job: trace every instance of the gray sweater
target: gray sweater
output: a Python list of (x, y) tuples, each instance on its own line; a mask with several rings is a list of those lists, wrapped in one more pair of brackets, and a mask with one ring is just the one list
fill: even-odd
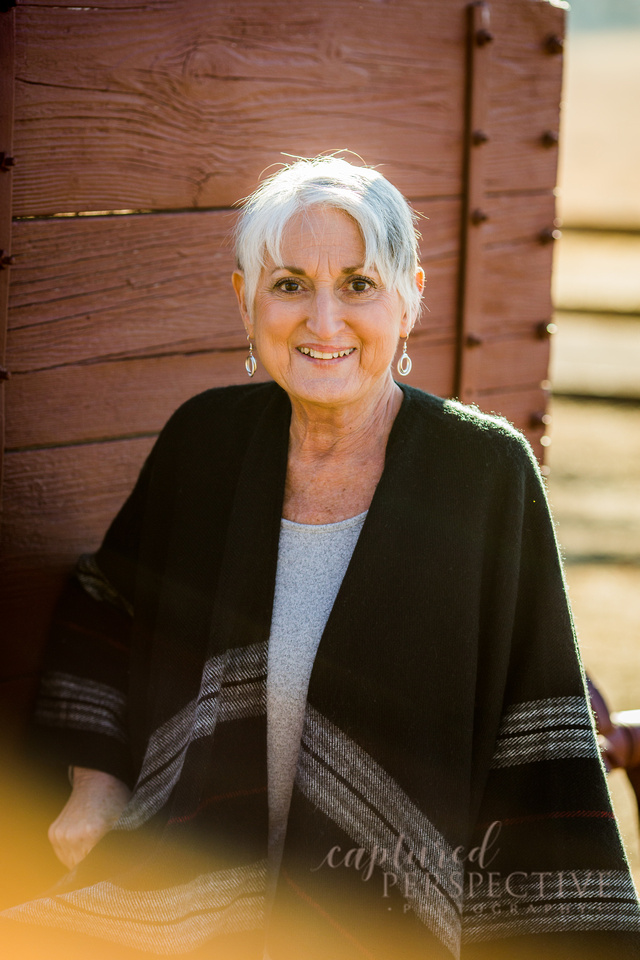
[(277, 875), (285, 837), (288, 814), (300, 745), (309, 679), (318, 645), (366, 517), (366, 511), (360, 515), (334, 523), (314, 525), (297, 523), (283, 518), (281, 524), (274, 602), (268, 651), (267, 692), (269, 831), (269, 870), (272, 886)]

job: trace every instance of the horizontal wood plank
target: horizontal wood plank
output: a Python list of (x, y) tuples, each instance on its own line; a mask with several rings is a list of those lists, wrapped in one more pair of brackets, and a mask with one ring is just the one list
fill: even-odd
[[(15, 259), (11, 289), (8, 367), (18, 373), (89, 361), (243, 347), (244, 337), (229, 279), (234, 263), (229, 241), (233, 221), (227, 211), (139, 216), (71, 218), (20, 221), (16, 224)], [(544, 247), (536, 239), (544, 228), (553, 225), (553, 198), (547, 195), (497, 195), (487, 199), (488, 221), (480, 226), (488, 251), (485, 298), (489, 326), (543, 318), (549, 311), (548, 279), (552, 246)], [(438, 339), (455, 334), (458, 262), (455, 255), (459, 227), (459, 202), (452, 200), (415, 203), (428, 219), (422, 220), (422, 260), (428, 277), (420, 333)]]
[[(368, 3), (365, 16), (359, 0), (328, 0), (324, 3), (246, 0), (240, 13), (219, 0), (155, 0), (138, 8), (25, 5), (17, 9), (18, 45), (16, 152), (21, 159), (16, 178), (15, 213), (28, 215), (80, 210), (159, 209), (228, 206), (251, 190), (262, 170), (282, 159), (282, 152), (303, 156), (346, 146), (381, 168), (408, 196), (441, 196), (461, 193), (466, 0), (405, 0), (392, 6)], [(534, 0), (492, 0), (494, 40), (490, 78), (489, 143), (489, 189), (554, 188), (557, 152), (540, 143), (544, 129), (557, 129), (561, 60), (546, 53), (542, 45), (548, 33), (561, 28), (562, 12)]]
[(485, 245), (491, 246), (529, 241), (539, 241), (542, 231), (553, 230), (556, 224), (555, 198), (552, 191), (525, 191), (517, 193), (487, 193), (484, 208), (488, 218), (480, 227)]
[(131, 490), (141, 466), (153, 443), (153, 437), (6, 455), (4, 494), (3, 535), (0, 551), (0, 607), (3, 611), (3, 636), (11, 639), (5, 646), (0, 667), (0, 676), (7, 678), (32, 674), (39, 669), (42, 650), (55, 600), (75, 559), (80, 553), (95, 550), (101, 541), (109, 523)]
[[(158, 432), (172, 412), (186, 399), (206, 389), (246, 381), (244, 363), (246, 348), (241, 351), (203, 352), (188, 356), (181, 355), (76, 365), (14, 376), (10, 382), (7, 424), (7, 447), (12, 450), (42, 446), (52, 446), (100, 441), (117, 437), (138, 436)], [(452, 340), (435, 343), (417, 334), (410, 343), (414, 367), (409, 381), (431, 392), (445, 395), (451, 391), (453, 382), (454, 348)], [(255, 381), (269, 379), (260, 363)]]
[(85, 444), (75, 447), (61, 447), (54, 450), (36, 450), (8, 454), (5, 484), (6, 511), (3, 520), (2, 563), (11, 565), (17, 573), (41, 568), (44, 563), (48, 571), (59, 569), (81, 552), (96, 549), (106, 529), (105, 525), (122, 503), (130, 491), (141, 466), (153, 443), (153, 436), (106, 443)]
[[(247, 381), (244, 363), (247, 351), (203, 352), (188, 356), (181, 355), (76, 365), (12, 377), (7, 424), (7, 445), (9, 449), (101, 441), (115, 437), (138, 436), (158, 432), (173, 411), (188, 398), (206, 389)], [(263, 367), (259, 364), (255, 381), (269, 379)]]
[[(168, 356), (142, 360), (130, 360), (80, 365), (18, 376), (12, 378), (7, 429), (8, 448), (14, 450), (100, 441), (121, 437), (143, 436), (158, 432), (174, 410), (189, 397), (205, 389), (246, 381), (243, 362), (247, 351), (230, 351), (222, 353), (203, 353), (190, 356)], [(483, 385), (477, 396), (538, 385), (547, 375), (549, 344), (535, 335), (488, 338), (479, 346), (471, 348), (472, 362), (480, 367), (476, 382)], [(437, 395), (448, 396), (452, 393), (455, 358), (454, 341), (434, 342), (418, 334), (411, 338), (408, 348), (414, 365), (408, 382)], [(255, 380), (268, 379), (260, 364)], [(505, 408), (501, 413), (510, 418), (511, 410)]]
[(539, 324), (550, 322), (553, 309), (550, 287), (550, 281), (553, 251), (551, 244), (543, 244), (535, 239), (512, 244), (499, 244), (488, 246), (483, 253), (482, 306), (481, 334), (512, 332), (534, 333)]
[[(240, 9), (219, 0), (156, 0), (124, 10), (111, 6), (84, 8), (25, 6), (18, 9), (17, 154), (22, 158), (16, 193), (16, 212), (23, 215), (76, 210), (228, 206), (247, 193), (267, 166), (282, 160), (282, 152), (306, 156), (345, 146), (383, 168), (406, 194), (425, 196), (459, 192), (464, 74), (464, 0), (451, 0), (446, 9), (436, 0), (405, 0), (392, 6), (368, 3), (365, 14), (359, 0), (328, 0), (324, 3), (246, 0)], [(437, 56), (425, 56), (425, 37)]]
[[(14, 373), (91, 360), (244, 347), (245, 337), (229, 277), (235, 265), (230, 240), (235, 217), (226, 211), (135, 216), (64, 218), (20, 221), (16, 224), (15, 263), (11, 288), (8, 366)], [(425, 299), (428, 308), (421, 324), (422, 333), (438, 338), (454, 335), (457, 288), (457, 250), (460, 210), (457, 200), (415, 204), (425, 217), (421, 222), (423, 261), (428, 278)]]
[[(468, 348), (472, 358), (472, 362), (477, 365), (477, 373), (473, 381), (477, 386), (471, 401), (478, 403), (484, 409), (484, 398), (499, 393), (509, 395), (527, 388), (537, 388), (547, 379), (549, 356), (549, 340), (524, 333), (524, 335), (487, 337), (480, 345)], [(506, 409), (502, 410), (494, 407), (493, 409), (510, 419), (510, 410)], [(482, 404), (478, 398), (483, 398)]]

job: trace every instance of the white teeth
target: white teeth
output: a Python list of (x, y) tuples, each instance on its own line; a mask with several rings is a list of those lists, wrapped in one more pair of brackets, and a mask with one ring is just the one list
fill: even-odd
[(336, 352), (328, 353), (313, 350), (306, 347), (299, 347), (300, 352), (315, 359), (333, 359), (350, 355), (355, 349), (355, 347)]

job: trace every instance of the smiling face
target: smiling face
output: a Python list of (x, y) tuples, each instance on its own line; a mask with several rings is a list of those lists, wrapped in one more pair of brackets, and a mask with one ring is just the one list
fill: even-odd
[[(376, 269), (364, 270), (365, 247), (358, 225), (347, 213), (335, 208), (313, 207), (292, 219), (284, 230), (281, 244), (282, 266), (269, 259), (261, 272), (251, 318), (244, 297), (244, 278), (236, 271), (233, 280), (246, 329), (266, 370), (295, 400), (332, 407), (378, 399), (384, 391), (393, 386), (390, 368), (400, 337), (408, 336), (411, 325), (397, 290), (386, 290)], [(420, 285), (420, 271), (416, 281)]]

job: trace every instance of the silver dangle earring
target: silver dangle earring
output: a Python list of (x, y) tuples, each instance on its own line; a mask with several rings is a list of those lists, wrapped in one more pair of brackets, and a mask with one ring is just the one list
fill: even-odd
[(251, 341), (249, 335), (246, 336), (249, 341), (249, 354), (245, 360), (245, 368), (249, 377), (253, 377), (256, 371), (257, 367), (257, 362), (253, 354), (253, 346)]
[(397, 366), (398, 373), (403, 376), (407, 376), (410, 372), (412, 368), (412, 362), (407, 352), (407, 345), (408, 335), (404, 338), (402, 354), (398, 361)]

